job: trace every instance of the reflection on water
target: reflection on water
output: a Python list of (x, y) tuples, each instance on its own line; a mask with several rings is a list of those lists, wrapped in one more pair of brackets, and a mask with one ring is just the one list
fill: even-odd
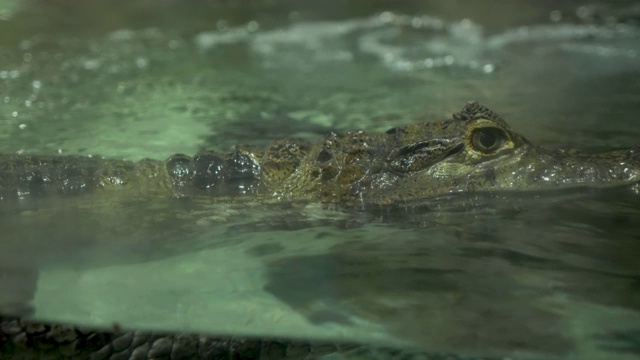
[[(637, 333), (640, 329), (639, 250), (640, 199), (628, 188), (586, 194), (507, 196), (465, 196), (442, 199), (420, 207), (358, 211), (332, 211), (313, 206), (299, 208), (253, 206), (230, 210), (218, 205), (202, 208), (170, 206), (156, 212), (136, 206), (110, 204), (122, 216), (86, 224), (100, 214), (112, 214), (93, 206), (86, 209), (87, 214), (55, 219), (74, 228), (41, 227), (34, 219), (47, 219), (47, 214), (23, 215), (22, 224), (33, 230), (11, 230), (30, 242), (3, 242), (2, 263), (21, 269), (41, 270), (34, 305), (37, 318), (82, 323), (110, 324), (115, 321), (127, 326), (151, 329), (175, 329), (233, 334), (284, 336), (366, 341), (489, 356), (564, 356), (582, 358), (606, 358), (612, 350), (621, 358), (638, 356)], [(85, 224), (96, 233), (113, 232), (103, 238), (86, 236)], [(84, 235), (74, 239), (64, 235)]]
[[(636, 188), (602, 192), (452, 197), (418, 207), (359, 211), (326, 209), (316, 205), (198, 204), (172, 199), (145, 200), (92, 197), (0, 205), (0, 300), (4, 311), (87, 324), (110, 324), (115, 321), (133, 327), (376, 342), (466, 354), (523, 357), (553, 357), (582, 359), (635, 358), (640, 352), (640, 202)], [(318, 139), (329, 131), (362, 128), (381, 130), (414, 120), (440, 120), (472, 98), (487, 103), (535, 143), (565, 144), (589, 149), (631, 147), (637, 142), (639, 50), (638, 12), (632, 5), (528, 4), (518, 1), (518, 17), (497, 19), (447, 12), (445, 3), (418, 13), (401, 7), (367, 10), (336, 7), (344, 16), (309, 16), (306, 8), (288, 12), (283, 20), (250, 19), (230, 7), (221, 19), (195, 18), (188, 23), (155, 23), (175, 8), (157, 9), (151, 22), (130, 17), (107, 19), (85, 34), (86, 23), (77, 18), (65, 31), (42, 31), (30, 23), (40, 9), (4, 10), (6, 28), (15, 32), (0, 34), (0, 148), (5, 152), (98, 154), (136, 159), (144, 157), (163, 158), (175, 152), (194, 153), (202, 147), (224, 149), (237, 142), (264, 143), (270, 139), (289, 136)]]
[[(439, 214), (412, 212), (408, 217), (414, 225), (425, 220), (432, 223), (423, 227), (398, 229), (382, 236), (369, 236), (342, 242), (331, 248), (329, 254), (287, 257), (270, 263), (267, 290), (305, 313), (310, 320), (319, 323), (336, 321), (350, 323), (345, 313), (372, 318), (384, 323), (393, 334), (413, 340), (430, 348), (499, 355), (509, 354), (514, 350), (543, 354), (566, 355), (597, 352), (613, 347), (626, 348), (631, 354), (637, 354), (637, 338), (612, 344), (603, 339), (614, 339), (614, 334), (637, 333), (640, 323), (640, 297), (638, 293), (638, 227), (638, 200), (622, 201), (607, 210), (605, 197), (626, 196), (622, 192), (583, 198), (557, 200), (552, 198), (526, 200), (514, 207), (510, 198), (497, 198), (491, 213), (473, 214), (473, 210), (457, 213)], [(577, 217), (575, 212), (584, 212), (584, 208), (596, 205), (595, 211)], [(584, 224), (586, 216), (593, 218)]]

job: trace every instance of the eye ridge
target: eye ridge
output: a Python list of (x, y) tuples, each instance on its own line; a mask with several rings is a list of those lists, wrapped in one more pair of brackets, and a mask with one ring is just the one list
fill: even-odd
[(500, 129), (492, 127), (478, 129), (474, 131), (471, 138), (474, 149), (481, 152), (486, 153), (492, 153), (498, 150), (505, 143), (506, 139), (506, 134)]

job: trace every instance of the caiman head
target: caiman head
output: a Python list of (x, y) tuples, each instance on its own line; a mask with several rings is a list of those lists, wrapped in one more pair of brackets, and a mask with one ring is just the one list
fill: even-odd
[(383, 204), (395, 204), (422, 200), (450, 194), (467, 192), (530, 191), (590, 187), (611, 187), (637, 183), (640, 179), (640, 148), (596, 154), (581, 153), (573, 150), (548, 149), (533, 145), (523, 136), (512, 130), (500, 116), (476, 102), (470, 102), (447, 122), (414, 124), (388, 131), (388, 149), (382, 162), (381, 171), (370, 175), (368, 189), (364, 191), (364, 197), (373, 202)]

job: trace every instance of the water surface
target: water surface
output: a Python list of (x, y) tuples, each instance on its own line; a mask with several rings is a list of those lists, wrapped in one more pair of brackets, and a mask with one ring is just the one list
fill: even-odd
[[(22, 310), (18, 303), (36, 288), (33, 304), (37, 318), (95, 324), (247, 335), (353, 340), (480, 356), (583, 359), (636, 358), (640, 353), (640, 202), (636, 188), (547, 194), (452, 197), (409, 208), (356, 211), (308, 206), (268, 206), (196, 205), (174, 199), (120, 203), (115, 212), (89, 198), (54, 200), (1, 208), (0, 261), (5, 269), (2, 292), (7, 309)], [(478, 100), (504, 116), (511, 126), (535, 143), (598, 150), (633, 147), (640, 137), (636, 123), (640, 111), (639, 10), (632, 2), (504, 2), (501, 16), (484, 6), (463, 7), (444, 2), (430, 4), (376, 5), (360, 3), (298, 6), (287, 3), (248, 5), (130, 1), (112, 9), (97, 2), (33, 3), (2, 2), (0, 22), (0, 148), (2, 152), (97, 155), (137, 160), (146, 157), (161, 159), (178, 152), (192, 154), (204, 147), (222, 151), (237, 143), (263, 144), (280, 137), (319, 139), (328, 132), (362, 128), (375, 132), (415, 120), (443, 120), (469, 100)]]

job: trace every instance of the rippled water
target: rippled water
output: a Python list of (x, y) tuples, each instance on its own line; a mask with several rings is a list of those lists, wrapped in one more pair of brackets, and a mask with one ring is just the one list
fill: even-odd
[[(518, 358), (633, 359), (640, 355), (640, 200), (637, 187), (605, 191), (523, 195), (462, 196), (439, 200), (420, 207), (358, 211), (323, 209), (319, 206), (281, 207), (215, 205), (204, 207), (172, 200), (109, 207), (85, 199), (41, 202), (39, 212), (2, 207), (0, 261), (4, 270), (2, 300), (13, 308), (37, 286), (33, 304), (37, 318), (89, 323), (241, 334), (369, 341), (453, 353)], [(418, 119), (442, 120), (469, 100), (479, 100), (504, 116), (511, 126), (535, 143), (597, 150), (630, 147), (638, 143), (640, 103), (640, 9), (631, 2), (602, 3), (505, 1), (500, 15), (483, 5), (451, 6), (452, 2), (386, 6), (332, 3), (322, 10), (312, 4), (296, 7), (287, 2), (259, 5), (133, 2), (114, 10), (97, 2), (19, 3), (4, 0), (0, 6), (0, 150), (5, 153), (90, 154), (135, 159), (194, 153), (203, 147), (223, 150), (236, 143), (262, 144), (279, 137), (320, 138), (330, 130), (358, 129), (382, 130)]]

